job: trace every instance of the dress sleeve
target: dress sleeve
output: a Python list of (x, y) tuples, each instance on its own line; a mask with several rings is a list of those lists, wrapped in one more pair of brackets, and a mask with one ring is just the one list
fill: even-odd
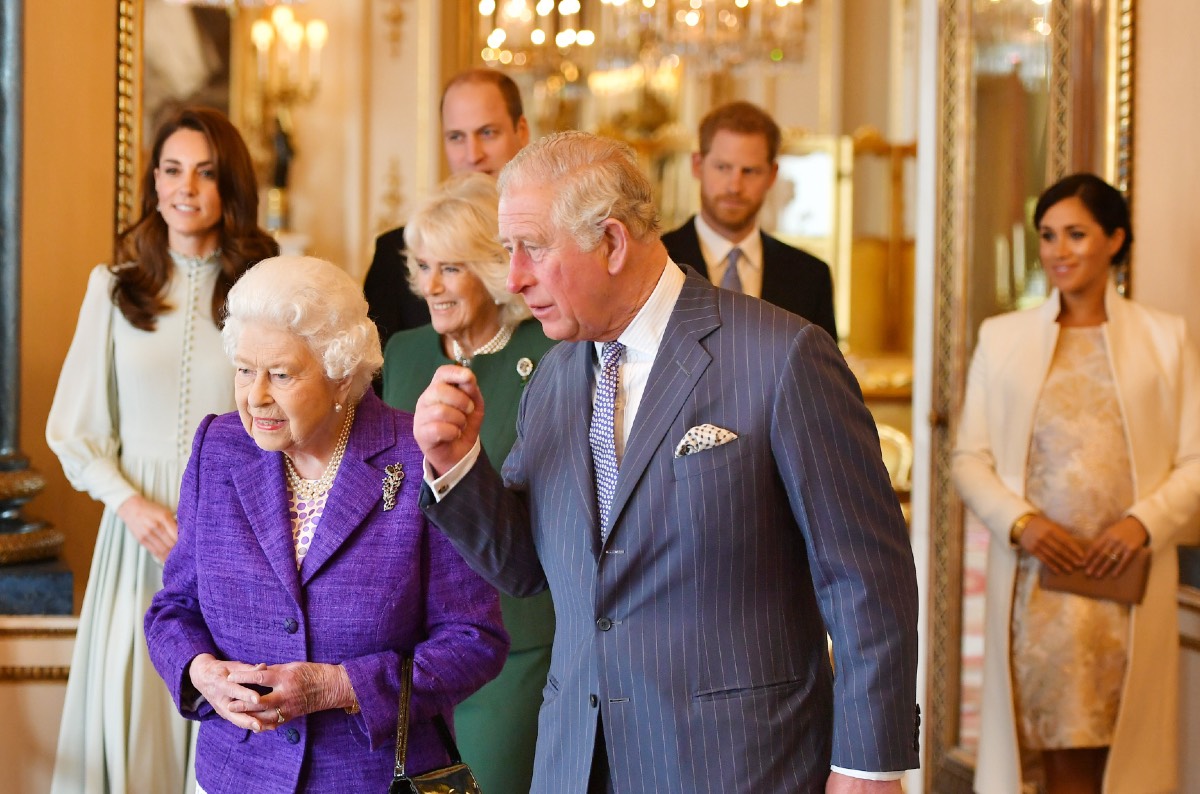
[(78, 490), (84, 491), (113, 510), (139, 491), (122, 474), (119, 463), (120, 442), (118, 430), (113, 348), (113, 306), (110, 295), (112, 277), (106, 266), (100, 265), (91, 272), (74, 337), (64, 362), (47, 422), (46, 437), (49, 446), (59, 459), (67, 479)]

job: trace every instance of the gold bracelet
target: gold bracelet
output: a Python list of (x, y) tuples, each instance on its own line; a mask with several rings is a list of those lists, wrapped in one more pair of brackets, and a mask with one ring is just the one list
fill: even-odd
[(1018, 517), (1013, 523), (1010, 530), (1010, 544), (1014, 546), (1019, 545), (1020, 539), (1026, 527), (1031, 520), (1039, 515), (1037, 512), (1028, 512)]

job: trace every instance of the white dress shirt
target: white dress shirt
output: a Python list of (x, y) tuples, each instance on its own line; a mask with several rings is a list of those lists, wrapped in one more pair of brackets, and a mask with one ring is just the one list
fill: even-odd
[(710, 279), (714, 285), (720, 286), (727, 266), (726, 262), (730, 251), (736, 246), (742, 253), (738, 260), (738, 273), (744, 294), (761, 298), (763, 277), (763, 255), (760, 228), (756, 222), (753, 228), (740, 241), (732, 242), (722, 236), (706, 223), (701, 215), (697, 214), (695, 218), (695, 225), (702, 255), (707, 266)]

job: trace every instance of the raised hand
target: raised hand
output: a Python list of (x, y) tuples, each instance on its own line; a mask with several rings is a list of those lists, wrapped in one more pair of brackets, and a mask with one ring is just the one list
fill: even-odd
[(437, 370), (430, 384), (417, 401), (414, 424), (414, 435), (426, 459), (436, 475), (441, 476), (465, 457), (478, 439), (484, 413), (484, 402), (473, 372), (467, 368), (446, 364)]

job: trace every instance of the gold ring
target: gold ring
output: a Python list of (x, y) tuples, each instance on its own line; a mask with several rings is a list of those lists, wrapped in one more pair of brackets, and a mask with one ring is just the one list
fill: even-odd
[(283, 724), (286, 720), (285, 716), (279, 707), (274, 708), (276, 709), (278, 720), (278, 724)]

